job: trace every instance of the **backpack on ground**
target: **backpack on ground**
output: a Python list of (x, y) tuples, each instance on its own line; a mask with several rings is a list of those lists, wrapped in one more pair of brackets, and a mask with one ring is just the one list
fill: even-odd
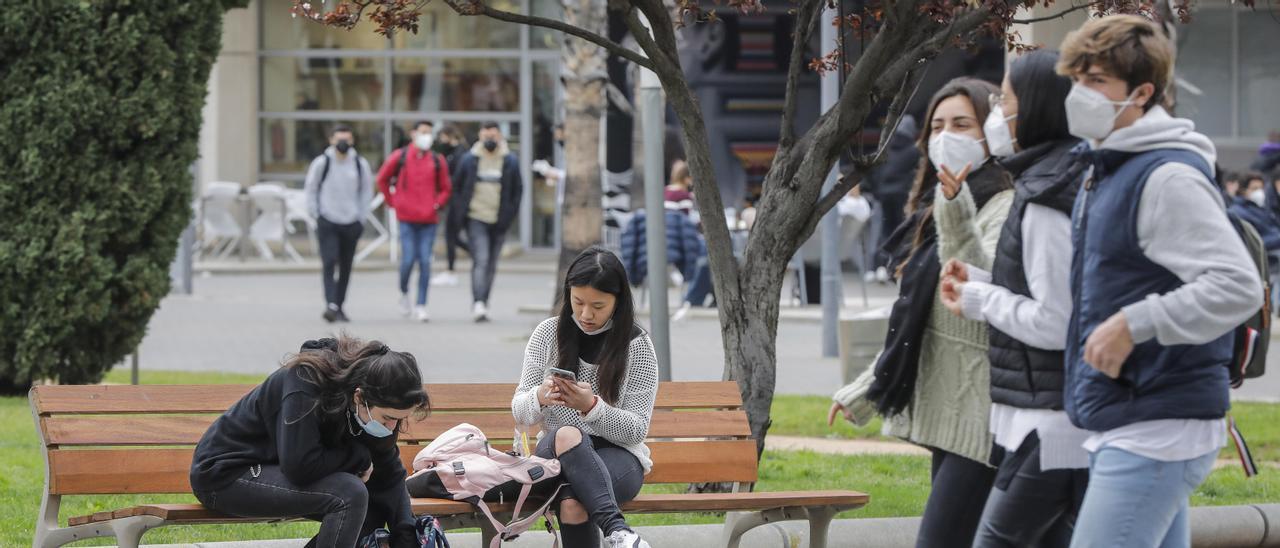
[(1254, 227), (1233, 214), (1228, 213), (1229, 219), (1240, 236), (1256, 267), (1264, 290), (1261, 308), (1243, 324), (1236, 328), (1235, 333), (1232, 360), (1229, 367), (1231, 387), (1239, 388), (1245, 380), (1259, 377), (1264, 374), (1271, 330), (1271, 291), (1268, 256), (1262, 239)]
[[(560, 489), (559, 485), (538, 509), (521, 518), (520, 512), (534, 484), (556, 478), (560, 473), (560, 464), (558, 460), (499, 451), (490, 447), (488, 440), (478, 427), (463, 422), (443, 433), (418, 453), (413, 462), (414, 473), (406, 481), (409, 495), (420, 498), (439, 498), (469, 502), (480, 509), (490, 521), (498, 534), (490, 544), (490, 548), (498, 548), (504, 540), (512, 540), (529, 529), (541, 517), (546, 517), (549, 532), (552, 521), (550, 507)], [(486, 493), (495, 488), (513, 482), (520, 484), (519, 496), (513, 509), (512, 521), (504, 524), (495, 518), (483, 499)]]

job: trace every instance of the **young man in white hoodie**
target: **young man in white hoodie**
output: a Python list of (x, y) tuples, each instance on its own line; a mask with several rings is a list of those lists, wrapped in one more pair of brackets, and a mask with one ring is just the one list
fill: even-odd
[(1091, 20), (1064, 39), (1057, 71), (1075, 82), (1065, 104), (1071, 133), (1090, 142), (1092, 150), (1085, 154), (1093, 166), (1073, 211), (1072, 314), (1066, 348), (1065, 410), (1074, 424), (1092, 433), (1083, 446), (1090, 452), (1090, 481), (1075, 529), (1071, 546), (1144, 546), (1189, 547), (1188, 496), (1207, 476), (1226, 436), (1223, 418), (1229, 407), (1227, 363), (1231, 360), (1233, 330), (1257, 311), (1262, 302), (1262, 286), (1246, 248), (1228, 220), (1221, 194), (1213, 185), (1214, 146), (1189, 120), (1174, 118), (1161, 106), (1172, 83), (1173, 55), (1171, 44), (1151, 21), (1138, 16), (1114, 16)]

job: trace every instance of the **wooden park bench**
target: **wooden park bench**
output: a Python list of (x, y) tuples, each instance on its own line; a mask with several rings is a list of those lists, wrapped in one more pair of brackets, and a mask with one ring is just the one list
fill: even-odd
[[(43, 451), (46, 478), (33, 546), (58, 546), (85, 538), (114, 536), (121, 547), (137, 547), (145, 530), (168, 525), (243, 523), (269, 521), (226, 516), (197, 504), (146, 504), (69, 518), (67, 527), (58, 526), (60, 502), (64, 495), (160, 494), (191, 493), (188, 477), (193, 448), (212, 421), (253, 387), (244, 385), (48, 386), (33, 387), (29, 399)], [(625, 513), (729, 512), (722, 537), (724, 546), (737, 547), (740, 536), (753, 527), (773, 521), (808, 519), (812, 547), (824, 547), (828, 526), (834, 514), (866, 505), (869, 496), (851, 491), (742, 492), (740, 485), (758, 480), (755, 442), (751, 437), (737, 386), (731, 382), (667, 382), (660, 386), (648, 441), (654, 464), (645, 484), (718, 482), (734, 484), (734, 493), (644, 494), (622, 507)], [(465, 421), (480, 427), (501, 448), (509, 447), (515, 425), (509, 408), (514, 384), (444, 384), (427, 386), (434, 411), (427, 420), (409, 425), (409, 432), (401, 437), (401, 454), (407, 469), (420, 448), (446, 429)], [(493, 534), (488, 521), (468, 503), (438, 499), (412, 499), (413, 513), (437, 515), (448, 528), (481, 527), (486, 544)], [(490, 506), (498, 513), (510, 512), (510, 503)]]

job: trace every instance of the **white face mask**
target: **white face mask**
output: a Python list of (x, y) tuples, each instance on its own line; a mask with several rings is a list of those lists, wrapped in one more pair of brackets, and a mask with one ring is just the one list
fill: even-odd
[(1133, 104), (1132, 94), (1123, 101), (1111, 101), (1101, 92), (1076, 83), (1066, 99), (1065, 104), (1070, 134), (1079, 138), (1101, 141), (1111, 134), (1114, 128), (1114, 122), (1124, 107)]
[(415, 146), (421, 150), (425, 151), (430, 149), (433, 143), (433, 136), (430, 134), (418, 134), (414, 140)]
[(987, 155), (982, 144), (983, 140), (947, 131), (933, 135), (929, 140), (929, 157), (936, 170), (941, 172), (944, 166), (952, 172), (958, 174), (967, 164), (971, 166), (971, 170), (976, 170), (986, 159)]
[(1006, 117), (1003, 112), (1002, 106), (995, 105), (984, 124), (984, 132), (991, 155), (1002, 157), (1011, 156), (1016, 152), (1014, 146), (1016, 138), (1011, 135), (1007, 122), (1018, 117), (1016, 113)]
[(1246, 198), (1260, 207), (1266, 207), (1266, 197), (1264, 189), (1259, 189), (1249, 193)]
[(594, 331), (587, 331), (583, 326), (579, 319), (574, 314), (573, 319), (575, 323), (583, 333), (589, 336), (593, 336), (610, 330), (613, 324), (613, 320), (611, 319), (606, 322), (602, 327)]

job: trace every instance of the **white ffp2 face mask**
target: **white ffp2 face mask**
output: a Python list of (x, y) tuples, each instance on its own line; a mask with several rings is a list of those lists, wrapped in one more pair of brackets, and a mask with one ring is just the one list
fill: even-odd
[(958, 174), (967, 165), (971, 165), (971, 170), (975, 170), (986, 160), (987, 154), (982, 144), (983, 140), (976, 139), (970, 136), (944, 131), (929, 138), (929, 158), (936, 170), (941, 173), (944, 166), (953, 173)]
[(1266, 207), (1266, 197), (1264, 189), (1259, 189), (1248, 193), (1247, 198), (1250, 201), (1261, 207)]
[(1065, 101), (1065, 106), (1070, 134), (1079, 138), (1101, 141), (1112, 133), (1115, 121), (1124, 107), (1133, 104), (1132, 94), (1123, 101), (1112, 101), (1100, 92), (1077, 83), (1072, 88)]
[(1001, 157), (1012, 156), (1015, 152), (1016, 137), (1012, 136), (1007, 122), (1017, 118), (1017, 113), (1008, 116), (1004, 115), (1002, 106), (995, 104), (984, 124), (984, 132), (991, 155)]
[(414, 142), (416, 147), (423, 151), (429, 150), (433, 143), (433, 136), (430, 134), (420, 134), (415, 137)]

